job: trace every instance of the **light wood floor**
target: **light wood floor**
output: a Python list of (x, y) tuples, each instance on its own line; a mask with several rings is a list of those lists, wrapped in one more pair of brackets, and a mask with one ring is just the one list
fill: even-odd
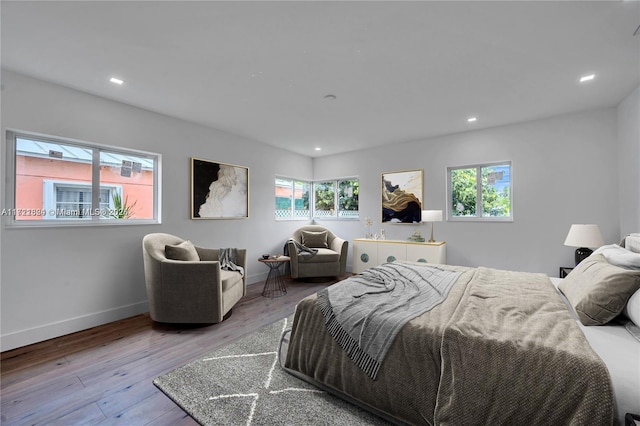
[(288, 282), (286, 295), (273, 300), (261, 297), (262, 284), (248, 285), (248, 293), (233, 309), (232, 316), (220, 324), (197, 328), (162, 325), (153, 322), (147, 313), (66, 336), (1, 353), (1, 425), (91, 425), (98, 424), (141, 425), (197, 425), (194, 421), (151, 383), (154, 378), (201, 357), (259, 328), (292, 314), (296, 303), (304, 297), (325, 287), (330, 283), (310, 283)]

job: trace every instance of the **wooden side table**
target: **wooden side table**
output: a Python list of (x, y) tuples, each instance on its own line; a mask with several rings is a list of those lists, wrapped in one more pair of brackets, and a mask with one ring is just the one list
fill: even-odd
[(280, 256), (278, 257), (270, 257), (266, 259), (262, 258), (258, 259), (258, 261), (267, 265), (270, 269), (263, 289), (262, 296), (264, 297), (273, 298), (282, 296), (287, 293), (284, 279), (280, 267), (290, 261), (290, 257), (286, 256)]

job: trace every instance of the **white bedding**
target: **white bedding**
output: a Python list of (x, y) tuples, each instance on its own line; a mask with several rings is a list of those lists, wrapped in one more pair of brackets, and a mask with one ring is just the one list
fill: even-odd
[[(616, 420), (619, 425), (624, 425), (624, 417), (626, 413), (640, 414), (640, 341), (636, 340), (622, 323), (611, 323), (599, 326), (585, 326), (579, 321), (573, 309), (562, 293), (558, 292), (567, 305), (592, 347), (608, 367), (613, 384), (616, 408)], [(552, 277), (551, 281), (557, 287), (562, 280)]]

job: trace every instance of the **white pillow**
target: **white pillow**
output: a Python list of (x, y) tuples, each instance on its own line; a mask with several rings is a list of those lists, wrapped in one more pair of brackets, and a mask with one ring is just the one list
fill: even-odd
[(594, 251), (594, 254), (602, 254), (610, 264), (618, 266), (627, 269), (640, 269), (640, 253), (635, 253), (616, 244), (602, 246)]
[(638, 290), (630, 297), (623, 311), (626, 316), (637, 326), (640, 327), (640, 290)]
[(636, 253), (640, 253), (640, 234), (635, 234), (633, 233), (626, 237), (625, 238), (625, 248), (631, 251)]

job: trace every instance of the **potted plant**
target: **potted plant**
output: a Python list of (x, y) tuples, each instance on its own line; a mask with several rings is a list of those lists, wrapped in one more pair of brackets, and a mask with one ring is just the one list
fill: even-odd
[(128, 196), (123, 199), (119, 192), (114, 192), (112, 197), (114, 208), (111, 212), (110, 217), (118, 219), (126, 219), (130, 218), (133, 214), (133, 209), (137, 203), (137, 200), (130, 205), (128, 201)]

